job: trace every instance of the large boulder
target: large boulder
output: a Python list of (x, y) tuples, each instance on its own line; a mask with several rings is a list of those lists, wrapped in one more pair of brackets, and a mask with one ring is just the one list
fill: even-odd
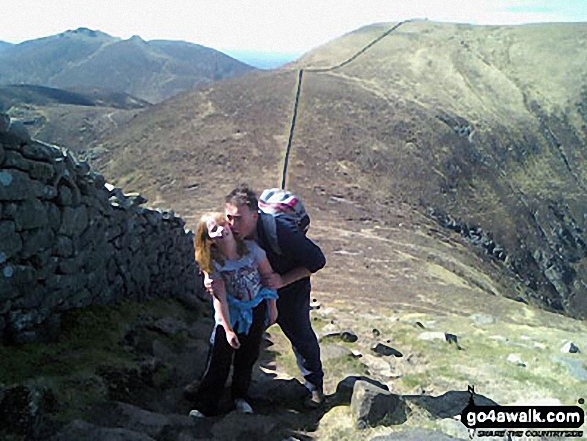
[(343, 404), (350, 404), (352, 398), (355, 385), (358, 381), (362, 381), (370, 383), (377, 387), (387, 391), (389, 390), (388, 386), (376, 380), (363, 376), (349, 376), (344, 379), (340, 381), (337, 385), (335, 396), (337, 402)]
[(354, 387), (351, 402), (351, 410), (356, 427), (360, 429), (382, 425), (392, 425), (399, 424), (406, 421), (407, 417), (406, 412), (407, 408), (401, 397), (366, 381), (356, 381)]

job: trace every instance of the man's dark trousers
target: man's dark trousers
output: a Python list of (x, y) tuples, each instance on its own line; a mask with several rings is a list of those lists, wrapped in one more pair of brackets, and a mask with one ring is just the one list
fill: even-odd
[(277, 322), (286, 336), (290, 341), (297, 359), (298, 365), (306, 381), (310, 383), (317, 388), (322, 389), (324, 375), (320, 358), (320, 348), (316, 335), (312, 329), (310, 318), (310, 284), (308, 280), (307, 290), (305, 286), (300, 289), (292, 290), (287, 288), (279, 291), (279, 297), (277, 301), (278, 317)]

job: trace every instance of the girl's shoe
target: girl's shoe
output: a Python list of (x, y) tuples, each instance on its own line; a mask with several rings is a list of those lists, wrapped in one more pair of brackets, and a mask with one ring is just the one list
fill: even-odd
[(189, 415), (192, 419), (197, 420), (202, 418), (206, 418), (206, 416), (201, 412), (199, 410), (195, 409), (196, 410), (191, 410), (189, 413)]
[(236, 399), (235, 401), (235, 405), (237, 412), (249, 414), (253, 414), (254, 413), (252, 408), (248, 402), (243, 399)]

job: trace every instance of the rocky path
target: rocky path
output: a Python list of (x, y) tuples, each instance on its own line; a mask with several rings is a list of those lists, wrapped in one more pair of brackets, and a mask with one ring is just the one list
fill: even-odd
[[(470, 400), (468, 386), (475, 386), (477, 403), (577, 405), (584, 396), (587, 360), (582, 343), (587, 341), (586, 324), (496, 295), (504, 289), (496, 282), (490, 283), (466, 261), (479, 258), (461, 246), (456, 237), (444, 237), (439, 241), (436, 232), (423, 228), (419, 234), (407, 236), (401, 228), (374, 228), (366, 224), (344, 229), (326, 224), (314, 230), (329, 259), (329, 265), (313, 279), (312, 320), (320, 340), (325, 373), (326, 405), (315, 411), (301, 406), (305, 390), (298, 379), (298, 371), (288, 342), (276, 325), (268, 329), (251, 389), (254, 416), (232, 412), (227, 401), (224, 416), (194, 421), (188, 415), (191, 405), (182, 395), (183, 387), (201, 375), (206, 360), (207, 342), (212, 324), (209, 306), (202, 300), (169, 301), (99, 310), (104, 341), (109, 342), (93, 360), (79, 341), (61, 343), (45, 354), (27, 353), (25, 361), (38, 363), (38, 375), (19, 382), (15, 378), (0, 383), (0, 439), (104, 440), (313, 440), (426, 440), (469, 439), (469, 433), (457, 417)], [(81, 317), (76, 325), (94, 327), (92, 320)], [(102, 317), (109, 313), (116, 318), (110, 322)]]

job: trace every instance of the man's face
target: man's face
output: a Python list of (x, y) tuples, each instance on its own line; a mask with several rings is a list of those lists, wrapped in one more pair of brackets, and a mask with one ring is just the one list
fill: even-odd
[(241, 239), (253, 239), (255, 235), (258, 216), (258, 212), (250, 210), (248, 206), (244, 205), (236, 206), (232, 204), (225, 204), (226, 217), (236, 238)]

